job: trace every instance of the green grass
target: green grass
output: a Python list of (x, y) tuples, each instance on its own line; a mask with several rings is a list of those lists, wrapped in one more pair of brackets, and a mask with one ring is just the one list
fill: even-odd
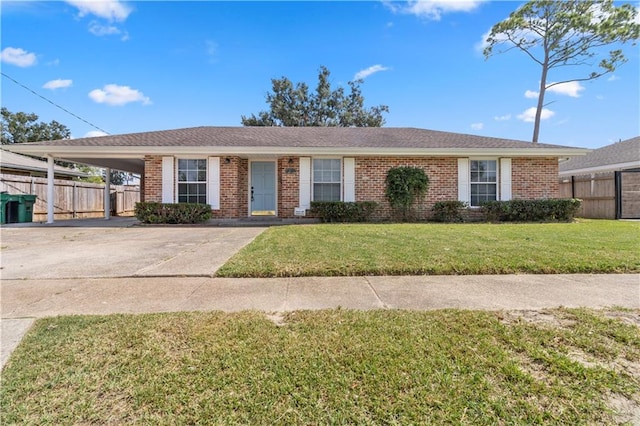
[(257, 311), (232, 314), (208, 313), (60, 317), (38, 320), (4, 368), (0, 393), (0, 421), (3, 425), (114, 424), (342, 424), (607, 424), (631, 420), (632, 411), (616, 415), (611, 407), (622, 400), (629, 407), (640, 408), (640, 311), (618, 310), (601, 311), (560, 309), (541, 312), (480, 312), (451, 310), (424, 312), (396, 311), (352, 311), (336, 310), (286, 313), (278, 326)]
[(346, 276), (356, 275), (469, 274), (554, 273), (630, 273), (640, 271), (640, 222), (581, 220), (573, 223), (531, 224), (330, 224), (323, 225), (274, 227), (266, 231), (228, 261), (216, 274), (222, 277)]

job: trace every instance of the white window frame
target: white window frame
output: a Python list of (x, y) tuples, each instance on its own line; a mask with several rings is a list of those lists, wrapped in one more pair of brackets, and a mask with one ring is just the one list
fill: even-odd
[(319, 182), (317, 183), (340, 184), (339, 195), (340, 193), (340, 199), (335, 201), (342, 201), (344, 196), (343, 192), (344, 188), (344, 181), (343, 183), (344, 175), (343, 164), (344, 162), (342, 157), (328, 156), (324, 156), (320, 157), (311, 157), (311, 201), (320, 201), (315, 199), (315, 160), (336, 160), (340, 162), (339, 168), (340, 174), (340, 178), (338, 182)]
[[(209, 184), (210, 186), (209, 177), (209, 161), (208, 157), (196, 156), (181, 156), (175, 158), (175, 196), (176, 203), (180, 203), (179, 190), (180, 184), (187, 184), (191, 183), (204, 184), (205, 188), (204, 195), (205, 193), (205, 202), (200, 204), (209, 204)], [(204, 161), (205, 167), (205, 181), (180, 181), (179, 166), (180, 160), (197, 160)]]
[[(469, 167), (468, 175), (469, 189), (468, 198), (469, 206), (473, 208), (479, 208), (481, 205), (473, 205), (472, 202), (473, 197), (472, 194), (473, 193), (472, 188), (476, 185), (483, 185), (490, 184), (495, 185), (496, 195), (495, 200), (500, 200), (500, 162), (498, 158), (492, 157), (473, 157), (475, 158), (470, 158), (468, 163)], [(493, 161), (495, 164), (495, 170), (496, 178), (495, 182), (472, 182), (472, 163), (475, 161)]]

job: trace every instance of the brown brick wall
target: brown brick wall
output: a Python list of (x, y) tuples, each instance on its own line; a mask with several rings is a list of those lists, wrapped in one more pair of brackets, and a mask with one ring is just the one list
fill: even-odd
[(221, 157), (220, 162), (220, 210), (213, 210), (213, 216), (217, 218), (235, 218), (246, 217), (248, 213), (248, 160), (237, 157)]
[(294, 218), (294, 210), (299, 204), (299, 157), (280, 157), (277, 162), (277, 178), (278, 186), (277, 190), (278, 198), (278, 216), (282, 218)]
[(436, 201), (456, 200), (458, 196), (457, 191), (457, 158), (426, 158), (422, 157), (410, 158), (376, 157), (355, 157), (356, 174), (356, 201), (376, 201), (379, 205), (375, 215), (375, 219), (385, 219), (391, 217), (391, 210), (385, 195), (385, 181), (388, 170), (393, 167), (408, 166), (422, 168), (429, 178), (429, 188), (424, 199), (416, 203), (416, 210), (417, 218), (424, 219), (430, 216), (430, 210)]
[(512, 199), (518, 199), (559, 198), (559, 182), (558, 159), (554, 157), (552, 158), (512, 158)]
[[(374, 219), (385, 219), (390, 217), (391, 211), (385, 196), (385, 180), (387, 172), (390, 168), (400, 166), (410, 166), (424, 169), (430, 181), (427, 196), (416, 205), (417, 219), (425, 219), (429, 217), (432, 206), (438, 201), (457, 200), (457, 158), (435, 158), (413, 157), (402, 158), (386, 157), (355, 157), (356, 178), (355, 191), (357, 201), (375, 201), (380, 204)], [(556, 158), (513, 158), (512, 163), (512, 199), (556, 198), (559, 196), (558, 163)], [(249, 189), (248, 191), (249, 160), (237, 157), (220, 157), (220, 210), (214, 210), (214, 218), (240, 218), (248, 216)], [(298, 206), (299, 194), (299, 157), (282, 157), (277, 160), (277, 203), (279, 218), (294, 218), (294, 208)], [(162, 156), (146, 156), (142, 191), (142, 196), (145, 201), (162, 202)]]
[(162, 156), (145, 156), (145, 164), (143, 189), (141, 188), (142, 199), (147, 202), (162, 202)]

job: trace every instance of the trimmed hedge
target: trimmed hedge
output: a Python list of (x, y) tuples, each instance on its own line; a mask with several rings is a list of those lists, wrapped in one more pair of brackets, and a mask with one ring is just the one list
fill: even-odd
[(330, 201), (313, 201), (311, 204), (311, 212), (325, 223), (336, 222), (364, 222), (368, 221), (370, 217), (377, 207), (377, 203), (373, 201), (350, 202)]
[(211, 208), (208, 204), (185, 203), (170, 204), (151, 202), (140, 202), (135, 204), (135, 215), (141, 222), (149, 224), (188, 224), (201, 223), (211, 218), (212, 214)]
[(436, 202), (432, 208), (433, 213), (432, 219), (437, 222), (456, 223), (464, 222), (463, 212), (467, 207), (467, 203), (455, 200), (445, 201)]
[(574, 216), (581, 204), (581, 199), (541, 199), (537, 200), (522, 200), (500, 201), (492, 201), (483, 203), (480, 207), (486, 221), (497, 222), (503, 221), (510, 222), (568, 222), (573, 220)]

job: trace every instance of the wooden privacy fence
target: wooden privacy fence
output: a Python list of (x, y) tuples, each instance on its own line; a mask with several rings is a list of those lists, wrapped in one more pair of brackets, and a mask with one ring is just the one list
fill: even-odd
[(560, 177), (560, 198), (578, 198), (582, 200), (582, 206), (575, 216), (587, 218), (616, 219), (633, 219), (640, 218), (640, 171), (628, 170), (605, 173), (586, 175)]
[[(105, 185), (75, 181), (54, 179), (54, 216), (56, 220), (67, 219), (104, 217), (104, 197)], [(33, 194), (37, 196), (36, 202), (34, 206), (33, 217), (34, 222), (47, 220), (47, 178), (0, 174), (0, 191), (12, 194)], [(111, 205), (111, 214), (117, 216), (133, 216), (135, 205), (140, 199), (140, 190), (138, 186), (124, 185), (112, 185), (110, 189)]]

